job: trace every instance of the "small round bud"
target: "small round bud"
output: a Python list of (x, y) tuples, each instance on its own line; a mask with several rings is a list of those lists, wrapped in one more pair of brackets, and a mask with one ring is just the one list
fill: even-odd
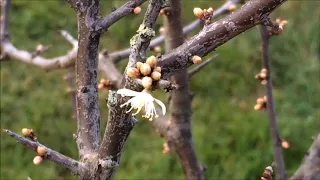
[(265, 170), (267, 170), (271, 172), (272, 174), (273, 172), (273, 168), (270, 166), (266, 167)]
[(290, 144), (285, 140), (283, 140), (281, 144), (284, 149), (288, 149), (290, 146)]
[(266, 102), (268, 101), (267, 96), (264, 96), (263, 98), (265, 103)]
[(263, 73), (267, 74), (267, 70), (268, 69), (264, 68), (263, 69), (262, 68), (260, 72)]
[(193, 11), (194, 15), (200, 19), (204, 18), (203, 17), (204, 12), (202, 12), (204, 11), (200, 8), (197, 7), (193, 9)]
[(211, 7), (209, 8), (208, 8), (207, 12), (211, 14), (212, 15), (214, 11), (212, 7)]
[(102, 78), (100, 81), (101, 84), (105, 84), (107, 81), (106, 80)]
[(152, 79), (149, 77), (143, 77), (142, 80), (142, 84), (144, 88), (149, 89), (151, 88), (152, 84)]
[(141, 62), (137, 62), (136, 65), (137, 69), (140, 69), (143, 63)]
[(196, 55), (192, 57), (192, 60), (194, 64), (197, 64), (202, 62), (202, 58), (198, 56), (196, 56)]
[(161, 73), (161, 67), (158, 66), (154, 68), (154, 71)]
[(157, 53), (161, 53), (161, 47), (159, 46), (155, 46), (153, 49), (153, 51)]
[(229, 12), (230, 10), (231, 12), (236, 10), (237, 6), (235, 4), (231, 4), (228, 8)]
[(161, 77), (161, 73), (160, 73), (156, 71), (155, 71), (151, 73), (151, 78), (155, 81), (159, 80)]
[(282, 23), (281, 22), (281, 19), (279, 18), (277, 18), (275, 22), (278, 24)]
[(165, 14), (165, 10), (163, 9), (161, 9), (160, 12), (161, 15)]
[(104, 88), (105, 85), (101, 83), (98, 84), (98, 89), (100, 89)]
[(33, 163), (36, 165), (42, 164), (41, 163), (43, 159), (41, 156), (35, 156), (33, 160)]
[(26, 137), (27, 137), (31, 136), (32, 132), (32, 129), (24, 128), (22, 130), (22, 135)]
[(140, 14), (141, 10), (142, 9), (138, 6), (139, 7), (135, 7), (133, 11), (133, 13), (137, 15)]
[(159, 28), (159, 32), (162, 36), (165, 32), (165, 28), (164, 27), (161, 27)]
[(137, 68), (133, 68), (131, 67), (127, 69), (127, 72), (126, 72), (129, 77), (135, 79), (140, 77), (140, 73), (138, 69)]
[(265, 103), (265, 102), (264, 98), (258, 98), (256, 102), (258, 103), (256, 104), (261, 104)]
[(162, 153), (165, 154), (166, 154), (170, 153), (170, 148), (167, 142), (166, 141), (163, 145), (163, 149)]
[(266, 73), (262, 73), (262, 71), (259, 75), (261, 79), (266, 79), (267, 76)]
[(268, 81), (264, 79), (264, 80), (261, 81), (262, 86), (263, 85), (266, 85)]
[(147, 58), (146, 63), (147, 64), (152, 68), (154, 68), (156, 66), (157, 62), (157, 60), (155, 56), (151, 56)]
[(47, 155), (45, 154), (47, 153), (45, 148), (41, 146), (38, 146), (37, 149), (37, 153), (41, 156)]
[(140, 69), (141, 74), (145, 75), (146, 76), (150, 74), (151, 72), (151, 68), (149, 64), (143, 63)]
[(260, 79), (260, 77), (258, 73), (255, 77), (255, 79)]
[(41, 44), (40, 44), (36, 47), (36, 51), (39, 52), (43, 51), (45, 47)]
[(261, 104), (257, 104), (254, 106), (254, 110), (258, 111), (262, 109), (262, 105)]

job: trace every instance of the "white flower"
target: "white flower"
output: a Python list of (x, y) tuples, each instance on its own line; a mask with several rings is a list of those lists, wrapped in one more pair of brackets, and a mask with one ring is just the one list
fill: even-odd
[(145, 109), (145, 115), (142, 116), (146, 118), (147, 118), (151, 121), (153, 118), (154, 117), (158, 118), (158, 115), (155, 108), (154, 101), (159, 105), (160, 105), (162, 109), (162, 113), (164, 116), (166, 112), (166, 108), (165, 105), (161, 101), (157, 99), (152, 97), (149, 93), (142, 91), (143, 92), (138, 92), (127, 89), (121, 89), (117, 91), (117, 94), (121, 94), (123, 96), (134, 96), (130, 100), (120, 106), (121, 107), (127, 106), (127, 105), (131, 104), (131, 108), (127, 111), (127, 113), (133, 110), (134, 109), (136, 109), (136, 112), (132, 115), (134, 115), (138, 114), (141, 110), (144, 105)]

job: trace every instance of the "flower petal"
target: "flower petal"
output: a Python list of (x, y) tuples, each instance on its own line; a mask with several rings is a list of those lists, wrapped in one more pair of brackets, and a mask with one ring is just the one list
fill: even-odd
[(163, 115), (165, 115), (166, 111), (166, 107), (165, 107), (164, 103), (163, 103), (159, 100), (155, 98), (154, 97), (155, 103), (156, 101), (158, 105), (159, 104), (161, 106)]
[(133, 91), (129, 89), (121, 89), (117, 91), (117, 94), (119, 94), (127, 96), (137, 96), (141, 93), (139, 92)]

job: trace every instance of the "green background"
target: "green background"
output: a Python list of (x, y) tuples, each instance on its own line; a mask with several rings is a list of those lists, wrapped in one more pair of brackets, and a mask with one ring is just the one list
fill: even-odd
[[(195, 147), (200, 160), (207, 169), (205, 179), (259, 179), (264, 168), (272, 163), (273, 159), (272, 145), (268, 121), (266, 113), (253, 111), (256, 98), (264, 95), (264, 87), (253, 78), (261, 69), (259, 29), (255, 27), (230, 41), (209, 55), (219, 54), (218, 58), (202, 71), (192, 78), (190, 87), (195, 96), (193, 103), (194, 113), (192, 122)], [(270, 53), (273, 69), (274, 93), (281, 137), (290, 143), (290, 148), (283, 151), (288, 175), (292, 175), (299, 165), (306, 151), (312, 142), (311, 137), (319, 133), (320, 123), (320, 22), (320, 4), (316, 1), (288, 1), (272, 14), (273, 18), (279, 17), (290, 21), (282, 35), (271, 39)], [(23, 127), (33, 128), (41, 142), (51, 148), (73, 158), (77, 158), (77, 147), (71, 135), (76, 132), (76, 121), (72, 119), (72, 103), (70, 94), (66, 91), (67, 83), (62, 77), (71, 70), (56, 70), (47, 72), (35, 66), (11, 60), (1, 63), (1, 127), (20, 133)], [(56, 31), (64, 29), (77, 38), (76, 14), (64, 0), (13, 0), (10, 15), (10, 33), (13, 44), (18, 48), (33, 51), (39, 43), (52, 47), (43, 56), (52, 57), (66, 53), (72, 46)], [(163, 142), (150, 123), (139, 116), (140, 120), (132, 132), (125, 146), (120, 166), (115, 177), (117, 179), (184, 179), (178, 159), (175, 155), (162, 155)], [(1, 133), (1, 179), (25, 179), (29, 176), (33, 179), (75, 179), (68, 171), (47, 160), (40, 165), (35, 167), (32, 162), (35, 153), (25, 148), (6, 134)], [(142, 21), (143, 13), (136, 15), (130, 14), (114, 25), (105, 33), (101, 42), (101, 49), (107, 48), (111, 52), (128, 47), (130, 39), (135, 33)], [(207, 8), (211, 6), (216, 9), (223, 1), (189, 1), (183, 1), (183, 23), (187, 24), (195, 19), (192, 12), (193, 7)], [(99, 93), (102, 127), (103, 132), (107, 118), (107, 106), (105, 102), (108, 92), (102, 89)], [(105, 1), (101, 2), (103, 14), (111, 12), (111, 7), (120, 7), (125, 1)], [(157, 92), (156, 97), (165, 101), (165, 93)], [(121, 71), (124, 67), (125, 61), (117, 65)], [(163, 18), (159, 18), (156, 28), (161, 26)], [(146, 3), (141, 10), (146, 11)], [(196, 29), (193, 34), (200, 30)]]

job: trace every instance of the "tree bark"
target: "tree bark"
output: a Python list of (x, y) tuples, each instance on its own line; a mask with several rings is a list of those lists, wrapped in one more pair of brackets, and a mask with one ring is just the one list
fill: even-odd
[[(202, 173), (202, 169), (196, 154), (192, 138), (191, 125), (192, 113), (192, 109), (191, 105), (192, 99), (189, 90), (189, 80), (187, 70), (183, 69), (176, 74), (170, 77), (170, 81), (178, 86), (178, 88), (170, 92), (169, 97), (170, 108), (171, 110), (170, 125), (167, 131), (167, 135), (166, 137), (170, 145), (175, 151), (178, 154), (183, 170), (186, 179), (194, 180), (195, 179), (203, 179)], [(166, 17), (164, 22), (165, 32), (165, 42), (166, 52), (168, 53), (179, 46), (184, 42), (183, 31), (181, 20), (181, 4), (180, 0), (170, 0), (170, 8), (166, 9)]]

